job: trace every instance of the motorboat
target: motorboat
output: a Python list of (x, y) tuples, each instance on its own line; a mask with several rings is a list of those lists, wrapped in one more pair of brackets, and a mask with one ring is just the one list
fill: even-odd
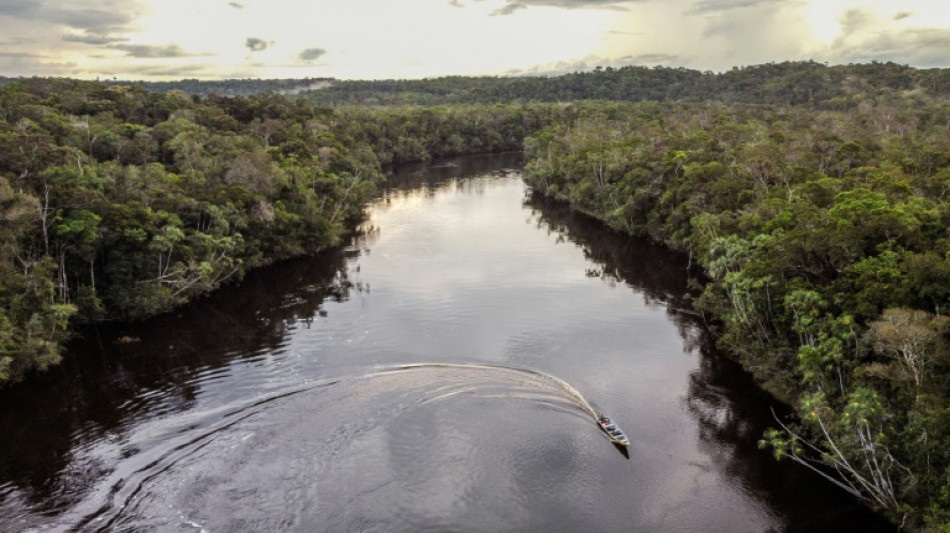
[(599, 414), (597, 418), (598, 426), (610, 437), (611, 441), (624, 447), (629, 446), (630, 442), (623, 430), (614, 422), (610, 418), (603, 414)]

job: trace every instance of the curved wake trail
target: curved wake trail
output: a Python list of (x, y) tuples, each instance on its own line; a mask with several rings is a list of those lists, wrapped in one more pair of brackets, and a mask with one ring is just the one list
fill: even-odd
[(93, 512), (79, 510), (84, 508), (82, 502), (70, 515), (80, 514), (81, 518), (71, 527), (70, 531), (108, 531), (121, 514), (139, 495), (147, 483), (178, 463), (206, 446), (219, 434), (267, 409), (268, 404), (315, 389), (335, 385), (340, 380), (329, 380), (275, 393), (263, 398), (256, 398), (240, 406), (215, 409), (199, 414), (192, 414), (179, 421), (178, 427), (171, 425), (160, 429), (166, 435), (162, 444), (130, 456), (91, 498), (86, 498), (85, 503), (91, 506), (97, 497), (103, 499), (102, 492), (106, 491), (105, 503)]
[[(436, 363), (422, 363), (397, 366), (283, 391), (239, 405), (224, 406), (201, 414), (175, 417), (136, 430), (128, 440), (139, 443), (98, 488), (70, 513), (74, 531), (102, 531), (206, 524), (234, 515), (233, 502), (219, 500), (221, 494), (243, 492), (246, 507), (257, 501), (288, 509), (290, 516), (307, 517), (313, 502), (302, 496), (330, 479), (344, 479), (355, 486), (367, 485), (367, 494), (386, 489), (374, 479), (359, 480), (336, 474), (367, 451), (366, 440), (397, 437), (398, 444), (417, 446), (414, 436), (401, 435), (401, 423), (421, 424), (417, 431), (436, 432), (419, 442), (441, 442), (450, 449), (457, 438), (442, 433), (470, 431), (468, 424), (493, 424), (483, 401), (501, 398), (529, 401), (503, 411), (531, 409), (531, 403), (578, 411), (596, 420), (597, 414), (588, 400), (566, 381), (542, 372), (496, 365)], [(416, 449), (389, 446), (400, 455), (400, 463), (412, 464), (425, 456)], [(321, 510), (342, 524), (346, 520), (333, 514), (343, 502), (336, 502), (333, 495), (324, 495)], [(430, 428), (425, 421), (434, 414), (459, 423)], [(207, 502), (211, 515), (195, 509), (191, 500)], [(283, 522), (257, 522), (252, 528), (283, 527)], [(270, 472), (279, 472), (280, 483), (269, 484)], [(466, 453), (488, 453), (473, 448)], [(462, 394), (474, 397), (458, 402)], [(270, 518), (273, 512), (254, 519)], [(262, 480), (260, 471), (269, 473)], [(526, 424), (522, 417), (516, 425)]]
[[(395, 372), (420, 368), (453, 368), (477, 370), (482, 369), (518, 373), (540, 378), (545, 381), (549, 382), (554, 390), (562, 392), (566, 398), (570, 399), (596, 420), (598, 415), (596, 411), (582, 393), (565, 381), (552, 375), (540, 371), (510, 367), (499, 365), (471, 364), (436, 363), (420, 363), (400, 366), (389, 370), (382, 370), (377, 373)], [(532, 383), (525, 380), (525, 384)], [(537, 383), (543, 386), (544, 383)]]

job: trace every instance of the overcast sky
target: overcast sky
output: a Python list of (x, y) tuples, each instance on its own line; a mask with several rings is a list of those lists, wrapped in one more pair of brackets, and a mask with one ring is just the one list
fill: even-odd
[(661, 65), (719, 71), (737, 66), (776, 61), (812, 59), (833, 64), (888, 60), (920, 67), (950, 67), (950, 0), (308, 0), (0, 0), (0, 76), (32, 75), (130, 79), (334, 77), (344, 79), (413, 78), (455, 75), (560, 73), (602, 66)]

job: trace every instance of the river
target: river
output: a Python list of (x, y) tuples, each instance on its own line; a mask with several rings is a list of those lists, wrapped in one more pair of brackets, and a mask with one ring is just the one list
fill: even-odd
[[(398, 170), (379, 201), (370, 206), (364, 230), (342, 249), (252, 272), (244, 281), (173, 313), (141, 324), (100, 326), (72, 344), (64, 365), (0, 395), (0, 530), (157, 531), (885, 531), (894, 528), (818, 475), (788, 462), (776, 463), (756, 442), (772, 421), (772, 401), (732, 362), (716, 353), (698, 317), (688, 311), (687, 265), (682, 257), (650, 244), (613, 233), (561, 207), (528, 201), (520, 173), (520, 155), (468, 157)], [(629, 449), (616, 448), (596, 426), (587, 405), (614, 418), (630, 437)]]

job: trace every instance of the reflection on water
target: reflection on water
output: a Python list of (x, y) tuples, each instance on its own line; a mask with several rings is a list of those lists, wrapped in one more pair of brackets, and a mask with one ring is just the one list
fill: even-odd
[[(336, 384), (291, 395), (267, 406), (266, 416), (246, 416), (212, 437), (184, 444), (173, 456), (129, 477), (134, 488), (147, 483), (148, 498), (129, 498), (129, 507), (97, 517), (112, 527), (131, 530), (174, 527), (185, 522), (210, 531), (357, 530), (447, 531), (466, 523), (485, 531), (528, 530), (542, 523), (555, 530), (610, 527), (612, 517), (599, 518), (593, 508), (594, 496), (607, 488), (600, 474), (609, 464), (593, 452), (606, 446), (604, 436), (592, 430), (593, 418), (557, 382), (545, 375), (508, 368), (473, 365), (416, 365), (352, 377)], [(560, 510), (548, 508), (552, 501), (558, 501)], [(495, 431), (501, 423), (507, 431)]]
[(815, 474), (790, 462), (775, 462), (767, 451), (759, 450), (758, 443), (765, 429), (775, 426), (773, 411), (786, 414), (789, 410), (756, 386), (749, 375), (734, 361), (717, 352), (713, 340), (702, 326), (702, 318), (691, 310), (686, 258), (656, 247), (642, 240), (605, 230), (599, 222), (572, 211), (562, 204), (537, 197), (530, 197), (526, 204), (537, 216), (538, 226), (569, 240), (583, 250), (585, 256), (599, 265), (587, 275), (601, 278), (607, 283), (622, 283), (632, 288), (647, 301), (661, 303), (682, 336), (684, 352), (699, 352), (696, 368), (689, 373), (688, 386), (684, 403), (697, 424), (699, 446), (714, 468), (742, 491), (770, 506), (775, 528), (790, 531), (893, 531), (894, 527), (860, 503), (826, 483)]
[(94, 458), (80, 465), (77, 459), (87, 447), (108, 443), (120, 444), (124, 432), (142, 418), (157, 418), (192, 408), (204, 385), (223, 378), (237, 365), (267, 369), (267, 362), (279, 359), (290, 333), (319, 319), (326, 303), (346, 300), (353, 284), (347, 279), (344, 265), (347, 254), (339, 250), (324, 254), (317, 260), (296, 260), (249, 274), (238, 287), (225, 289), (193, 305), (141, 324), (106, 325), (83, 332), (83, 337), (72, 344), (63, 365), (4, 394), (0, 403), (0, 424), (6, 437), (0, 440), (0, 484), (3, 488), (0, 523), (19, 515), (24, 508), (51, 515), (65, 509), (112, 469), (110, 465)]
[[(434, 166), (402, 167), (371, 211), (364, 233), (343, 249), (252, 273), (240, 284), (149, 323), (95, 328), (73, 344), (66, 365), (0, 396), (0, 530), (76, 526), (83, 530), (195, 529), (276, 530), (681, 530), (749, 531), (778, 530), (887, 530), (886, 524), (825, 481), (793, 464), (776, 463), (755, 444), (770, 420), (770, 401), (735, 364), (715, 353), (697, 316), (690, 312), (685, 259), (676, 254), (612, 232), (559, 206), (527, 198), (518, 173), (519, 155), (462, 158)], [(534, 371), (555, 376), (619, 422), (631, 438), (629, 459), (619, 455), (577, 402), (543, 383)], [(422, 362), (414, 371), (386, 371)]]
[(530, 194), (524, 205), (530, 210), (538, 228), (576, 245), (594, 266), (585, 272), (588, 277), (602, 280), (606, 284), (613, 287), (619, 284), (629, 287), (649, 305), (666, 311), (671, 321), (678, 326), (685, 343), (684, 350), (689, 353), (701, 346), (706, 339), (702, 338), (703, 329), (697, 327), (697, 314), (690, 310), (691, 291), (689, 287), (689, 277), (702, 274), (689, 271), (689, 264), (684, 256), (659, 247), (643, 239), (627, 236), (605, 229), (602, 223), (572, 211), (566, 205)]

